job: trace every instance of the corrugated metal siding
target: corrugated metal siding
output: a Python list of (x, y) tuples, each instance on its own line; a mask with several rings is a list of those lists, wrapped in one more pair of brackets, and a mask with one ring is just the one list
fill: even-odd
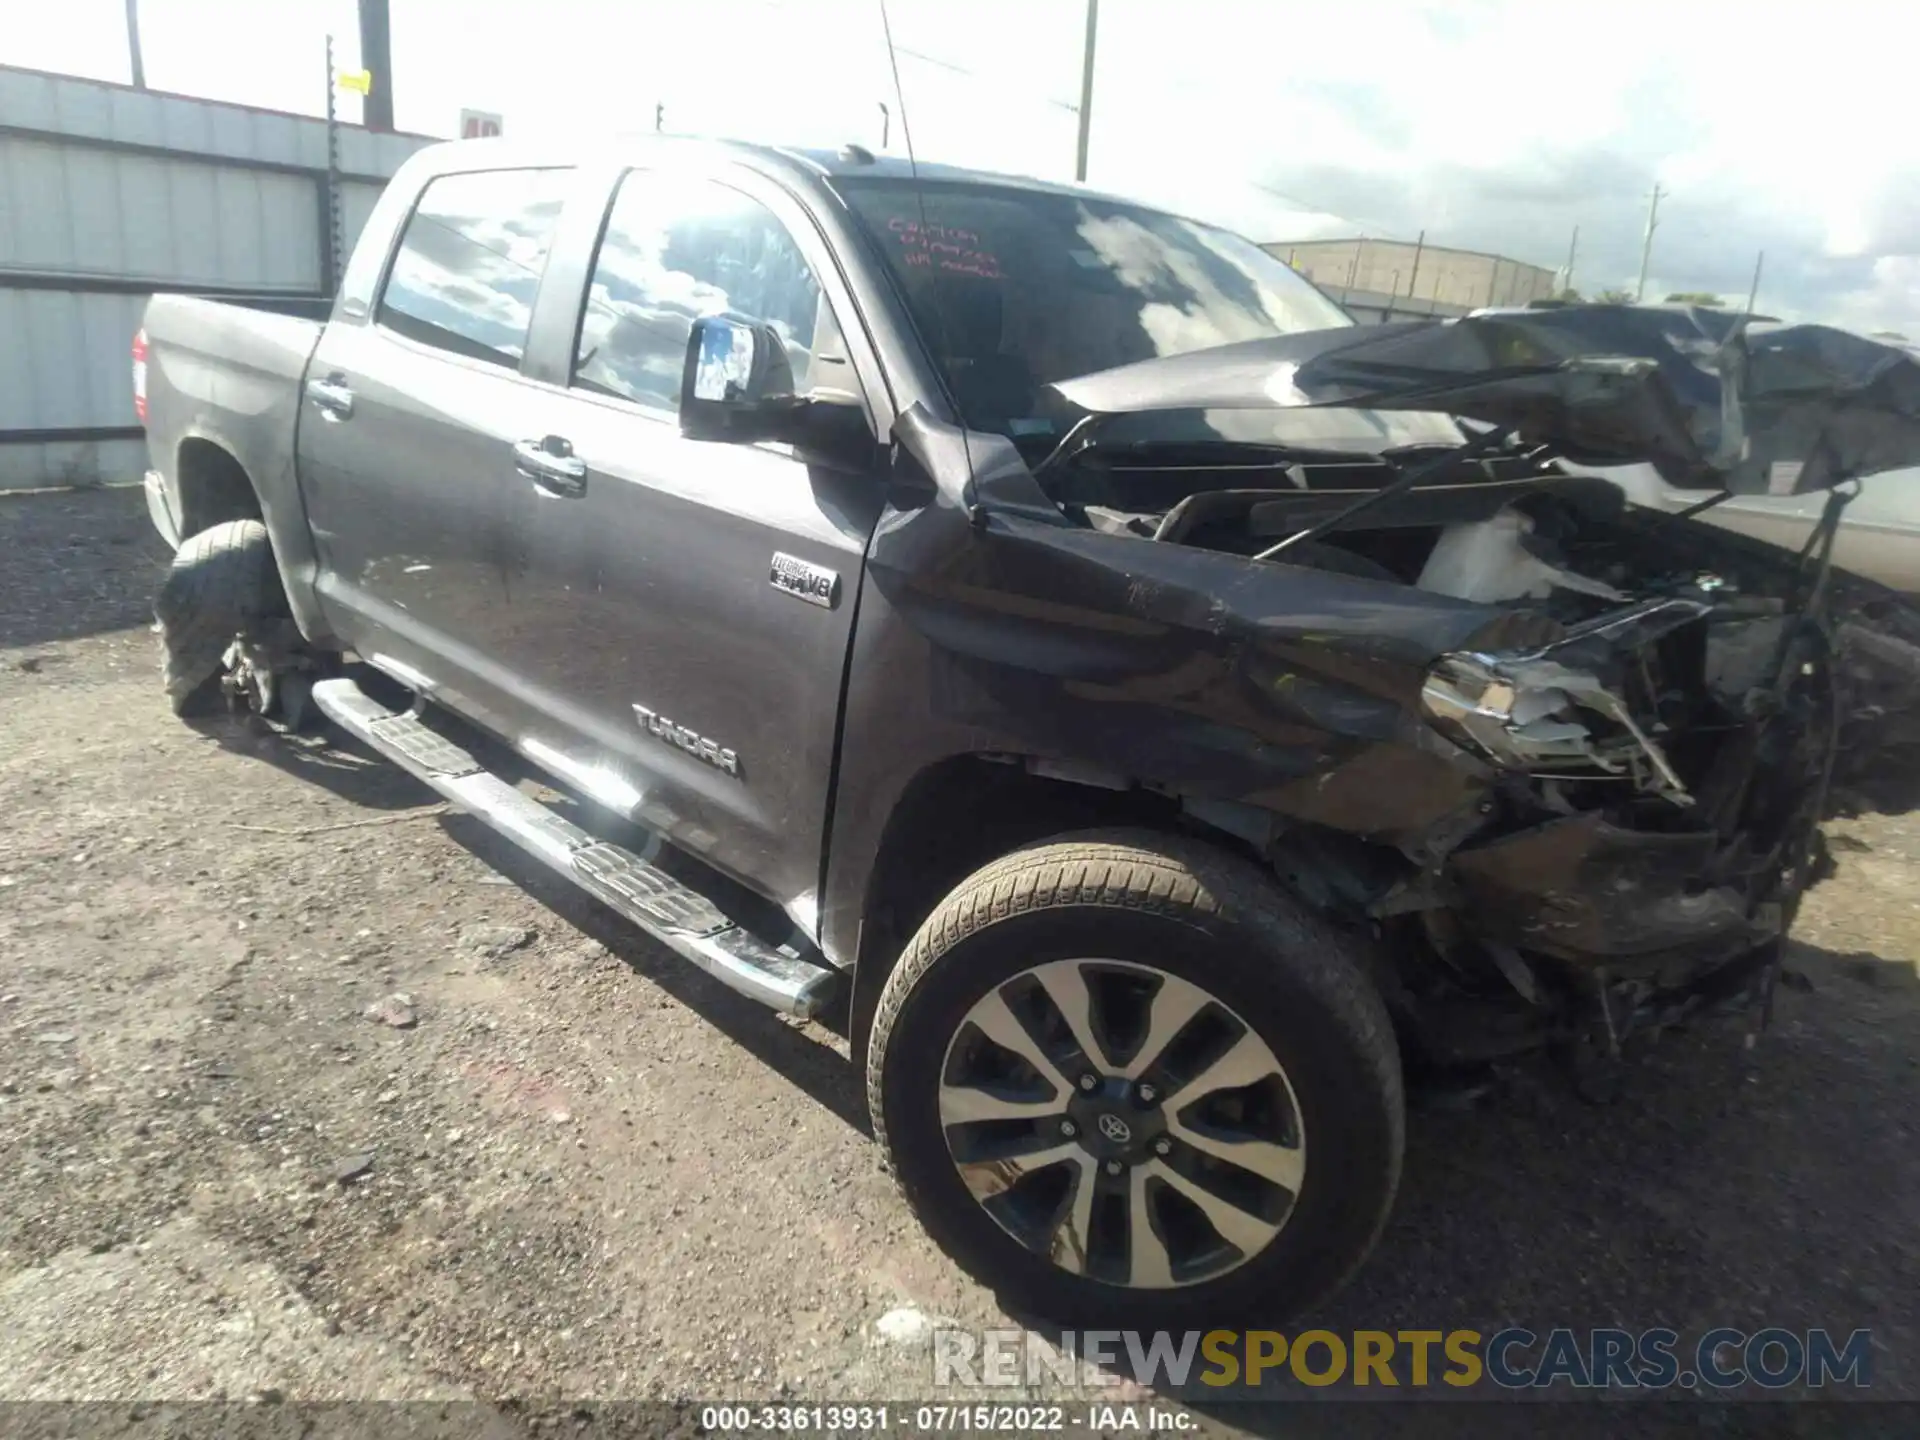
[(312, 178), (0, 136), (0, 284), (8, 270), (312, 291), (322, 285), (317, 184)]
[[(329, 293), (333, 277), (324, 274), (326, 131), (325, 121), (0, 66), (0, 488), (136, 480), (146, 461), (144, 440), (90, 436), (25, 438), (47, 430), (98, 431), (133, 425), (129, 350), (147, 294), (89, 287), (150, 284), (312, 295)], [(350, 252), (388, 177), (429, 137), (379, 134), (342, 126), (339, 131), (343, 246)]]
[(385, 187), (356, 182), (347, 182), (341, 186), (341, 205), (344, 240), (342, 263), (352, 250)]
[(145, 295), (0, 290), (0, 374), (0, 430), (36, 430), (134, 424), (130, 344), (146, 301)]
[(1556, 294), (1556, 271), (1493, 254), (1418, 243), (1367, 239), (1269, 243), (1264, 247), (1336, 297), (1365, 306), (1390, 299), (1430, 301), (1447, 313), (1462, 313), (1477, 306), (1522, 304)]
[[(326, 126), (320, 119), (261, 111), (212, 101), (145, 92), (85, 79), (0, 67), (0, 124), (55, 133), (66, 137), (163, 147), (213, 158), (225, 157), (323, 170), (326, 164)], [(429, 141), (429, 137), (374, 133), (343, 126), (339, 133), (343, 173), (390, 176), (409, 155)]]
[(0, 445), (0, 491), (131, 483), (136, 482), (147, 467), (145, 439), (100, 441), (54, 442), (26, 445)]

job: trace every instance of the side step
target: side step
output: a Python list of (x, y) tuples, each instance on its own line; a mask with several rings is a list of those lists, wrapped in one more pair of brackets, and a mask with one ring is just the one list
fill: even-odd
[(742, 994), (790, 1015), (809, 1019), (818, 1013), (840, 983), (839, 971), (770, 946), (744, 930), (709, 899), (634, 852), (599, 839), (483, 768), (470, 753), (428, 728), (415, 714), (390, 712), (360, 690), (350, 678), (322, 680), (313, 687), (311, 699), (334, 722), (693, 963)]

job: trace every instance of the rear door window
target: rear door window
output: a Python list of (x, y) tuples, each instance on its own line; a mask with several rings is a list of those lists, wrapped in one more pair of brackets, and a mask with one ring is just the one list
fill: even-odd
[(403, 232), (377, 315), (378, 323), (408, 338), (468, 357), (517, 368), (524, 353), (538, 287), (551, 246), (571, 172), (563, 169), (460, 172), (429, 182)]
[(725, 313), (770, 325), (784, 340), (798, 394), (820, 385), (852, 388), (844, 346), (826, 299), (808, 263), (780, 220), (759, 201), (724, 184), (699, 178), (634, 171), (623, 179), (609, 215), (588, 287), (576, 349), (574, 385), (676, 414), (687, 345), (694, 318)]

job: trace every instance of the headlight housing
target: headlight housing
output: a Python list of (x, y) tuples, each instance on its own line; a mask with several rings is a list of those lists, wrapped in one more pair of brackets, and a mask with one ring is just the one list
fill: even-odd
[(1428, 722), (1456, 743), (1503, 768), (1537, 774), (1544, 771), (1576, 778), (1581, 774), (1631, 777), (1639, 787), (1686, 806), (1694, 803), (1662, 750), (1633, 717), (1624, 701), (1596, 677), (1537, 655), (1506, 657), (1477, 652), (1457, 652), (1443, 656), (1430, 668), (1421, 689), (1421, 709)]

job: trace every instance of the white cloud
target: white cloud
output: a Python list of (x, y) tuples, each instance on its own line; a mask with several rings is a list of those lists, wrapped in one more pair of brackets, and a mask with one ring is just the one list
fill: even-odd
[[(1650, 291), (1706, 290), (1744, 299), (1756, 252), (1766, 251), (1762, 309), (1920, 332), (1920, 126), (1912, 123), (1911, 28), (1890, 0), (1605, 0), (1365, 0), (1281, 5), (1265, 0), (1103, 0), (1091, 181), (1274, 240), (1358, 230), (1502, 251), (1545, 266), (1562, 264), (1574, 226), (1581, 230), (1577, 280), (1589, 291), (1634, 280), (1648, 189), (1657, 178), (1669, 191), (1655, 243)], [(879, 142), (885, 103), (896, 153), (903, 135), (874, 0), (391, 0), (400, 124), (448, 134), (462, 105), (502, 111), (512, 134), (651, 128), (657, 102), (671, 127), (803, 143)], [(914, 139), (921, 156), (1061, 178), (1072, 172), (1083, 0), (888, 0)], [(341, 38), (343, 64), (358, 63), (352, 0), (142, 0), (150, 81), (158, 86), (313, 112), (324, 102), (317, 46), (329, 24)], [(63, 0), (59, 8), (0, 36), (0, 60), (125, 78), (120, 0)]]
[(1920, 342), (1920, 255), (1882, 256), (1873, 262), (1869, 284), (1838, 296), (1829, 319), (1860, 331), (1890, 330)]

